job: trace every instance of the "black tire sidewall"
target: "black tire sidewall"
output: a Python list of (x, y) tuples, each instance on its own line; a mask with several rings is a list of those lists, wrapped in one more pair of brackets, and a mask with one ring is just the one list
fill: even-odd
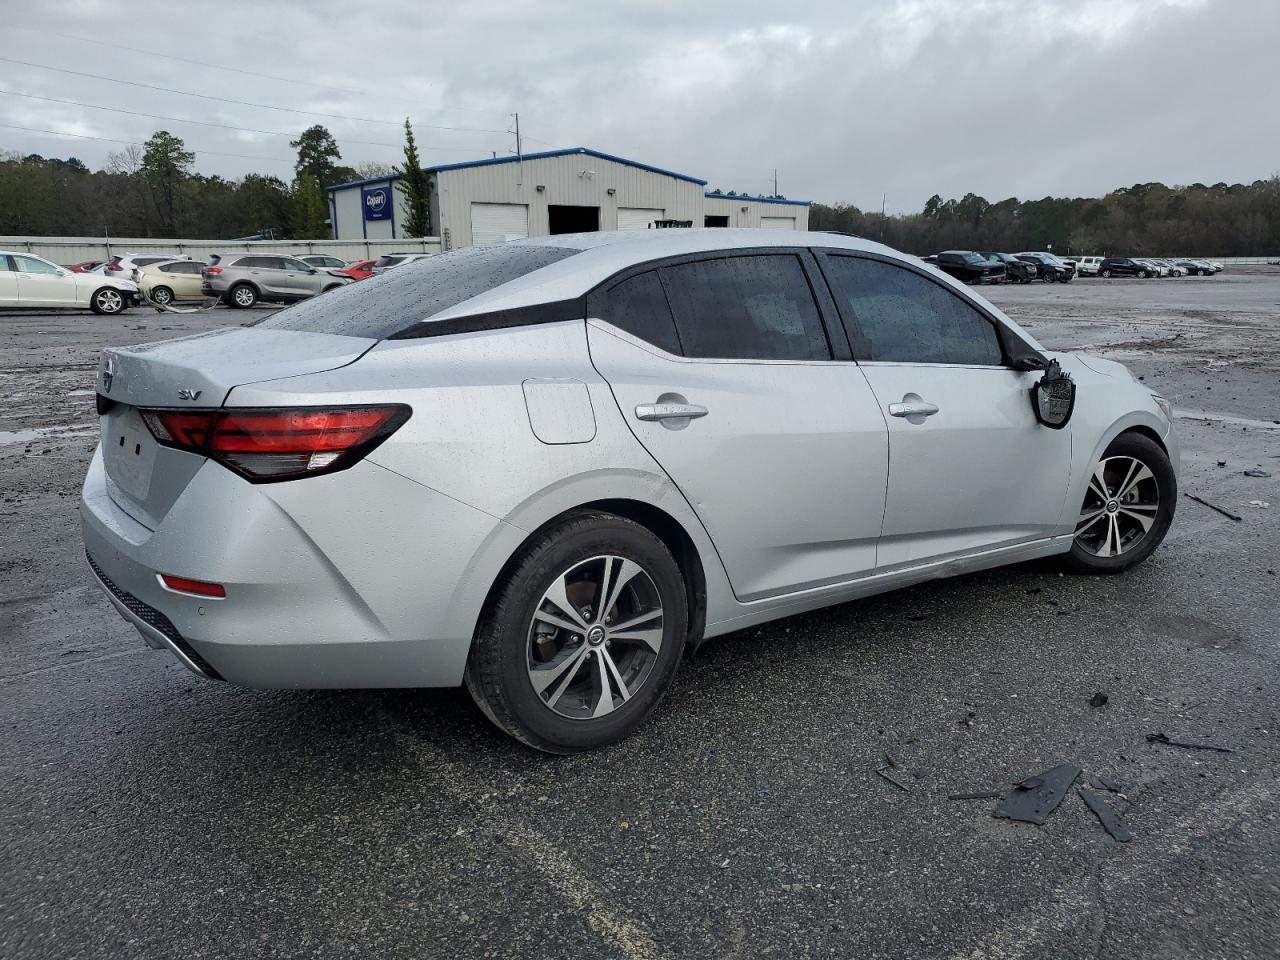
[[(103, 287), (94, 291), (90, 300), (90, 306), (93, 312), (103, 315), (117, 315), (123, 312), (127, 306), (124, 293), (111, 287)], [(116, 292), (120, 298), (120, 307), (114, 310), (105, 309), (99, 304), (99, 299), (102, 293), (109, 290)]]
[(152, 288), (151, 295), (151, 299), (156, 302), (167, 305), (173, 301), (173, 292), (168, 287), (162, 286)]
[[(248, 309), (255, 305), (260, 298), (257, 292), (250, 283), (240, 283), (232, 286), (228, 292), (228, 302), (233, 308), (242, 309)], [(242, 304), (237, 301), (236, 297), (237, 291), (243, 289), (248, 289), (253, 295), (253, 302), (249, 304)]]
[(1157, 481), (1159, 500), (1156, 518), (1152, 528), (1134, 549), (1114, 557), (1101, 558), (1090, 553), (1074, 540), (1068, 558), (1068, 565), (1077, 572), (1100, 574), (1118, 573), (1129, 569), (1147, 559), (1162, 543), (1171, 525), (1175, 513), (1178, 493), (1176, 476), (1167, 454), (1161, 446), (1149, 437), (1134, 432), (1120, 434), (1107, 448), (1102, 457), (1129, 456), (1139, 460), (1151, 469)]
[[(572, 753), (596, 748), (623, 739), (646, 720), (667, 692), (683, 653), (688, 624), (686, 591), (678, 566), (665, 545), (644, 527), (619, 517), (598, 515), (569, 521), (532, 545), (511, 572), (479, 633), (468, 667), (468, 686), (488, 702), (481, 705), (508, 732), (532, 746), (552, 753)], [(606, 553), (638, 562), (652, 579), (663, 604), (664, 639), (658, 658), (642, 688), (628, 701), (600, 720), (575, 720), (559, 716), (545, 706), (530, 684), (527, 667), (528, 628), (535, 609), (552, 580), (579, 562)]]

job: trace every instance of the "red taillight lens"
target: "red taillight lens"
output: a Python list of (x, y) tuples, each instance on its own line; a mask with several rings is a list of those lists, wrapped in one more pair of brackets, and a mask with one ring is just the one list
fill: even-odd
[(217, 266), (210, 266), (202, 268), (206, 275), (217, 275), (222, 272), (222, 268)]
[(409, 418), (410, 408), (400, 405), (354, 407), (220, 410), (200, 411), (176, 410), (148, 410), (141, 413), (152, 434), (162, 445), (206, 455), (253, 482), (269, 482), (333, 472), (348, 467), (366, 455)]
[(216, 598), (226, 598), (226, 591), (224, 586), (216, 583), (201, 581), (161, 573), (160, 578), (163, 584), (171, 590), (203, 597)]
[(105, 266), (104, 270), (115, 271), (119, 271), (123, 269), (121, 265), (117, 263), (110, 263)]

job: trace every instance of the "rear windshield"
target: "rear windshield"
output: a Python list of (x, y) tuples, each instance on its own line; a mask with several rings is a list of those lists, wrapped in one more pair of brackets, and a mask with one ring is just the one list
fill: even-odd
[(219, 264), (222, 259), (220, 255), (215, 254), (211, 254), (206, 262), (206, 266), (215, 266)]
[(572, 248), (526, 245), (503, 244), (475, 247), (421, 259), (403, 270), (393, 270), (301, 302), (265, 318), (260, 327), (380, 339), (387, 338), (441, 311), (580, 252)]
[(395, 265), (401, 262), (404, 258), (403, 256), (383, 255), (377, 259), (373, 266), (383, 268)]

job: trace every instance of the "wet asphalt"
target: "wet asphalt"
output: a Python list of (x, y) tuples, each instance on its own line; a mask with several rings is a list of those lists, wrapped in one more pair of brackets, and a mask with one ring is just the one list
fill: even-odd
[[(257, 692), (201, 681), (141, 642), (90, 585), (80, 559), (75, 495), (92, 445), (92, 364), (97, 348), (222, 325), (225, 315), (173, 318), (139, 310), (110, 321), (72, 314), (0, 316), (0, 957), (1096, 957), (1274, 957), (1280, 954), (1280, 424), (1280, 269), (1254, 268), (1206, 280), (1096, 281), (997, 289), (988, 294), (1051, 348), (1085, 347), (1125, 362), (1182, 409), (1183, 488), (1242, 517), (1238, 523), (1184, 498), (1168, 541), (1143, 567), (1118, 578), (1077, 577), (1045, 561), (941, 581), (715, 639), (684, 664), (659, 714), (628, 742), (590, 756), (551, 758), (531, 753), (493, 730), (461, 691)], [(1134, 838), (1112, 840), (1074, 789), (1042, 827), (992, 818), (995, 799), (949, 800), (948, 795), (997, 789), (1064, 762), (1114, 782), (1123, 793), (1102, 793)], [(1195, 750), (1147, 741), (1156, 732), (1232, 751)]]

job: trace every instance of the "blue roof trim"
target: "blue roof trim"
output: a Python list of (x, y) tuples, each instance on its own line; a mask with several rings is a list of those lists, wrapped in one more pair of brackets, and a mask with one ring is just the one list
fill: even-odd
[(715, 192), (707, 192), (703, 195), (708, 198), (731, 200), (742, 200), (758, 202), (790, 205), (811, 206), (813, 201), (803, 200), (794, 200), (761, 196), (755, 196), (740, 194), (731, 195)]
[[(585, 155), (622, 164), (650, 172), (671, 177), (705, 187), (708, 181), (687, 175), (583, 147), (564, 149), (523, 154), (521, 158), (514, 155), (440, 165), (424, 168), (425, 172), (449, 171), (517, 162), (521, 160), (533, 160), (574, 155)], [(337, 190), (357, 187), (375, 183), (386, 183), (400, 179), (401, 174), (391, 174), (386, 176), (361, 180), (330, 186), (326, 189), (331, 192)]]

